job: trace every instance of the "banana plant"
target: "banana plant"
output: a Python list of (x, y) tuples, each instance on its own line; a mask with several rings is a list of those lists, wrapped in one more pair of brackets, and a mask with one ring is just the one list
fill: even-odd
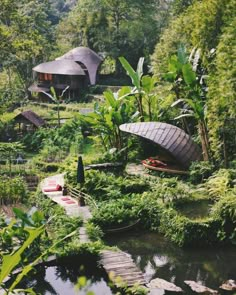
[(131, 95), (135, 97), (140, 115), (141, 122), (142, 121), (144, 121), (144, 116), (143, 97), (142, 93), (143, 89), (142, 88), (141, 79), (143, 75), (143, 68), (144, 58), (142, 57), (139, 59), (137, 67), (137, 68), (136, 72), (129, 63), (124, 57), (120, 57), (119, 60), (124, 68), (131, 79), (134, 87), (133, 87), (128, 95)]
[(46, 95), (53, 101), (57, 104), (57, 111), (58, 125), (59, 129), (60, 127), (60, 104), (62, 100), (64, 93), (68, 90), (70, 86), (68, 86), (62, 91), (61, 95), (57, 96), (56, 92), (54, 88), (55, 87), (50, 87), (50, 92), (51, 90), (52, 95), (46, 92), (42, 91), (42, 92)]
[(92, 125), (99, 133), (104, 145), (107, 150), (111, 148), (115, 148), (120, 151), (124, 145), (123, 138), (119, 128), (120, 125), (126, 123), (130, 122), (134, 122), (139, 116), (139, 112), (134, 109), (132, 100), (127, 98), (127, 94), (130, 94), (130, 87), (122, 87), (117, 93), (113, 93), (109, 90), (103, 93), (106, 102), (102, 105), (95, 103), (94, 108), (94, 113), (90, 115), (85, 117), (88, 123), (92, 124)]
[(186, 118), (190, 117), (194, 118), (198, 123), (198, 131), (201, 142), (204, 160), (209, 161), (210, 157), (210, 147), (209, 143), (207, 126), (205, 118), (206, 118), (206, 106), (204, 98), (205, 98), (205, 89), (203, 84), (203, 80), (204, 76), (199, 76), (197, 72), (198, 68), (198, 64), (200, 57), (200, 51), (194, 49), (188, 59), (184, 46), (180, 46), (176, 55), (171, 56), (168, 67), (169, 72), (164, 75), (164, 79), (172, 83), (172, 89), (176, 96), (176, 101), (172, 105), (172, 107), (179, 106), (181, 114), (175, 118), (177, 120), (182, 119), (185, 127), (190, 134)]
[(124, 57), (120, 57), (119, 59), (123, 67), (126, 71), (128, 75), (131, 79), (133, 86), (134, 87), (130, 88), (130, 93), (127, 93), (127, 96), (131, 96), (135, 97), (140, 115), (140, 116), (141, 121), (144, 121), (145, 115), (145, 102), (146, 102), (149, 121), (152, 121), (153, 117), (154, 102), (156, 101), (156, 96), (154, 91), (156, 87), (157, 82), (157, 78), (153, 76), (143, 75), (143, 67), (144, 59), (145, 58), (141, 57), (138, 62), (137, 68), (136, 72), (129, 63)]

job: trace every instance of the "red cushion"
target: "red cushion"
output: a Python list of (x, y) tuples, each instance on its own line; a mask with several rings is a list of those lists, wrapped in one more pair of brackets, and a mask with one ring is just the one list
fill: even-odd
[(45, 192), (49, 192), (60, 191), (62, 190), (62, 187), (58, 184), (56, 185), (49, 185), (43, 188), (44, 193)]

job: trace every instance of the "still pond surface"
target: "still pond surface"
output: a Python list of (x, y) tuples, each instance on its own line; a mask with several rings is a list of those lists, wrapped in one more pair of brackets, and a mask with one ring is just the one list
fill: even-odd
[[(181, 287), (185, 290), (185, 294), (191, 294), (188, 288), (183, 284), (184, 280), (194, 280), (212, 288), (217, 289), (224, 280), (231, 279), (236, 279), (236, 248), (201, 249), (197, 248), (193, 249), (182, 249), (171, 243), (163, 237), (155, 233), (150, 233), (146, 234), (137, 232), (132, 234), (128, 233), (120, 235), (114, 235), (106, 238), (106, 243), (110, 245), (117, 245), (121, 250), (126, 251), (131, 254), (134, 260), (144, 273), (148, 281), (158, 277), (172, 282)], [(61, 266), (53, 266), (47, 267), (45, 271), (40, 272), (37, 276), (34, 276), (34, 280), (28, 282), (28, 286), (33, 286), (38, 293), (45, 295), (53, 294), (58, 295), (75, 295), (73, 294), (85, 295), (88, 290), (93, 292), (97, 295), (109, 295), (113, 294), (107, 283), (103, 271), (96, 269), (88, 260), (87, 271), (84, 273), (91, 282), (89, 287), (79, 291), (75, 289), (77, 279), (81, 274), (79, 264), (75, 262), (73, 265)]]

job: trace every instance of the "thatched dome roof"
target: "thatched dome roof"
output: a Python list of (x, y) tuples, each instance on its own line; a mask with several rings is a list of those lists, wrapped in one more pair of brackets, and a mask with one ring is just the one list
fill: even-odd
[(47, 63), (42, 63), (33, 68), (34, 71), (41, 73), (53, 74), (70, 75), (85, 75), (85, 73), (81, 66), (75, 62), (71, 60), (54, 60), (56, 61), (45, 62)]
[(96, 78), (97, 70), (99, 66), (103, 59), (96, 53), (92, 50), (90, 48), (84, 47), (76, 47), (60, 57), (59, 57), (55, 60), (71, 60), (76, 62), (81, 63), (87, 68), (91, 85), (94, 85), (96, 82)]
[(179, 163), (183, 165), (183, 167), (188, 168), (191, 164), (191, 162), (201, 160), (202, 156), (201, 151), (197, 144), (194, 143), (190, 136), (181, 129), (175, 126), (166, 123), (152, 122), (142, 122), (138, 123), (132, 123), (124, 124), (120, 126), (120, 130), (129, 133), (134, 134), (155, 143), (172, 155), (176, 160)]
[(56, 59), (56, 60), (67, 59), (77, 61), (81, 61), (81, 59), (86, 60), (92, 61), (95, 63), (100, 63), (103, 59), (95, 52), (89, 48), (87, 47), (77, 47), (69, 51), (63, 55), (57, 58)]

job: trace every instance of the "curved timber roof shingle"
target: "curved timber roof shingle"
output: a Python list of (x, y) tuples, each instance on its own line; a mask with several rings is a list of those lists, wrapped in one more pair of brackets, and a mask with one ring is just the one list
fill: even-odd
[(70, 75), (85, 75), (85, 73), (81, 66), (75, 62), (71, 60), (56, 60), (54, 61), (53, 61), (42, 63), (33, 68), (34, 71), (41, 73), (53, 74)]
[(168, 152), (181, 164), (187, 169), (193, 161), (198, 161), (202, 159), (202, 155), (201, 150), (196, 143), (194, 143), (190, 136), (181, 129), (175, 126), (166, 123), (152, 122), (141, 122), (137, 123), (133, 123), (123, 124), (119, 126), (120, 130), (129, 133), (134, 134), (155, 143)]
[(69, 51), (65, 54), (60, 57), (56, 58), (56, 60), (71, 60), (76, 62), (81, 63), (87, 68), (91, 85), (94, 85), (96, 82), (97, 71), (100, 64), (103, 60), (99, 55), (89, 48), (85, 47), (78, 47)]

